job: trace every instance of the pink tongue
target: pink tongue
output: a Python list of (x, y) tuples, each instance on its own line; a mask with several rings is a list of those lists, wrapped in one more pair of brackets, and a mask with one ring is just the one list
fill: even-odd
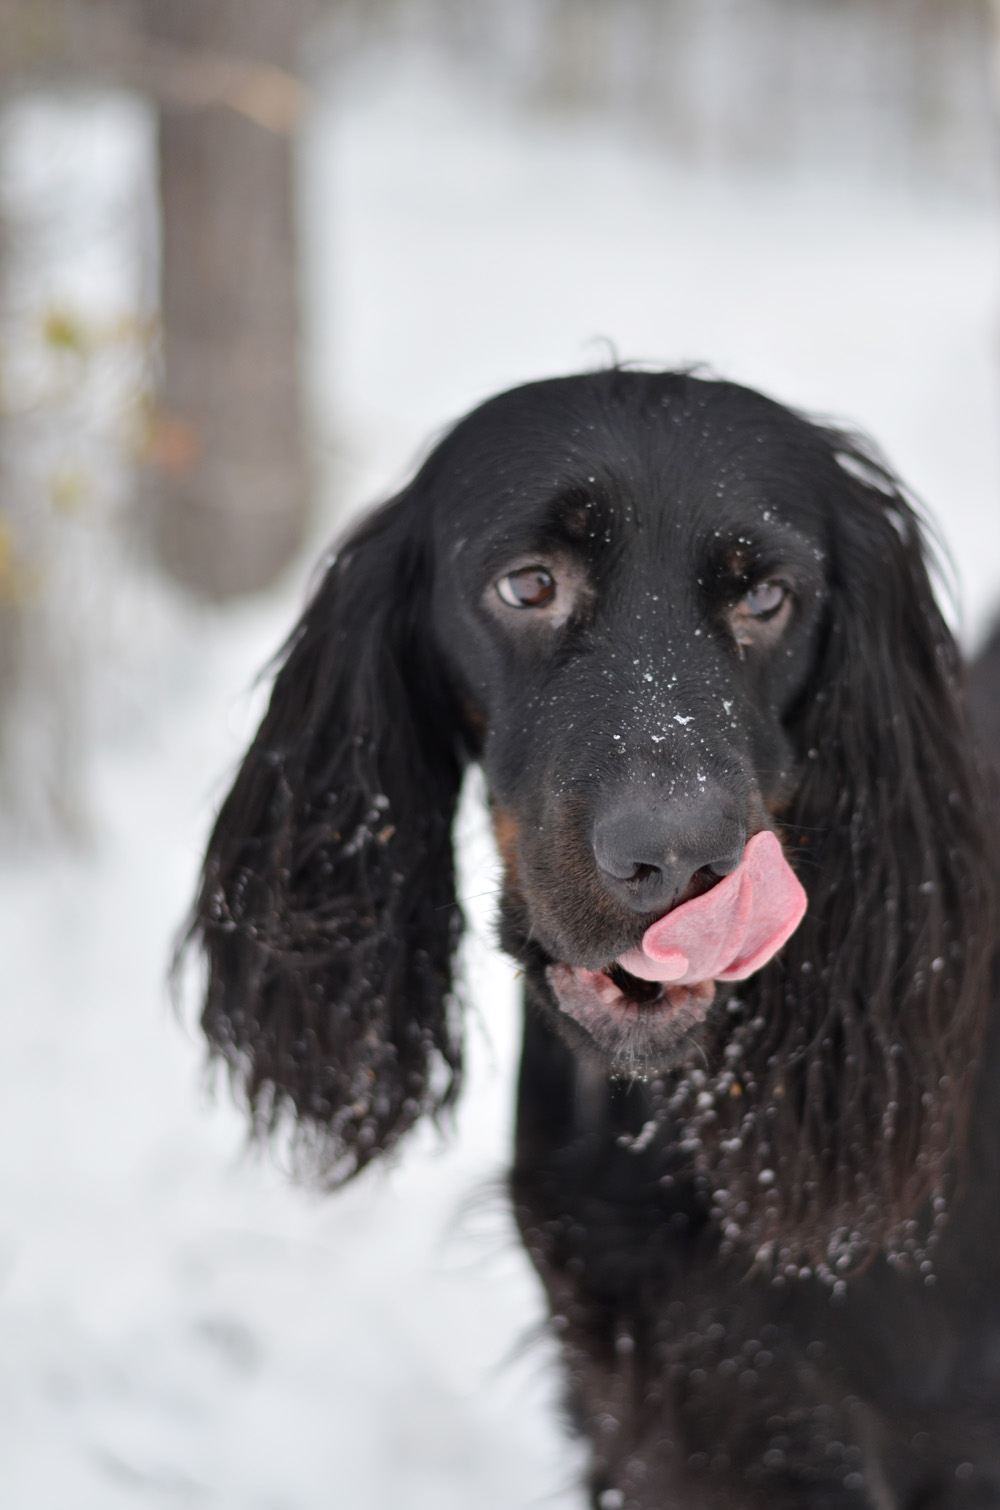
[(692, 984), (712, 980), (739, 980), (747, 977), (766, 963), (790, 936), (800, 922), (807, 906), (806, 894), (785, 859), (779, 840), (772, 831), (760, 831), (747, 844), (739, 866), (710, 890), (672, 910), (648, 928), (639, 947), (622, 955), (616, 962), (629, 973), (644, 980)]

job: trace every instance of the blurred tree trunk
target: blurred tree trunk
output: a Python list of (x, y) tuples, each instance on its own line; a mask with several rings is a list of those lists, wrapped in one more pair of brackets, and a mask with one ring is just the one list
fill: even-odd
[[(219, 598), (260, 588), (273, 580), (301, 543), (306, 518), (308, 487), (304, 456), (298, 362), (297, 262), (293, 202), (292, 133), (256, 122), (251, 98), (246, 112), (218, 102), (163, 104), (160, 115), (160, 181), (163, 233), (162, 300), (164, 339), (163, 406), (150, 449), (161, 474), (155, 502), (155, 537), (163, 561), (185, 584)], [(200, 53), (248, 74), (250, 91), (268, 88), (268, 69), (292, 70), (306, 0), (143, 0), (144, 25), (151, 42), (188, 52), (195, 68)]]

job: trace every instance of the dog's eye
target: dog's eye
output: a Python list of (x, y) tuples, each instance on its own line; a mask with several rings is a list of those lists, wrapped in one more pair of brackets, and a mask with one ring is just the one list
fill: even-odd
[(787, 590), (782, 584), (774, 582), (762, 582), (750, 590), (737, 605), (737, 611), (759, 621), (769, 619), (777, 613), (784, 603), (788, 595)]
[(556, 583), (551, 573), (542, 566), (535, 565), (522, 568), (507, 575), (498, 581), (496, 585), (498, 594), (502, 601), (512, 608), (523, 609), (544, 607), (554, 600), (556, 593)]
[(780, 638), (789, 621), (792, 610), (792, 594), (788, 587), (777, 581), (765, 580), (756, 584), (726, 610), (725, 615), (741, 656), (752, 646), (767, 648)]

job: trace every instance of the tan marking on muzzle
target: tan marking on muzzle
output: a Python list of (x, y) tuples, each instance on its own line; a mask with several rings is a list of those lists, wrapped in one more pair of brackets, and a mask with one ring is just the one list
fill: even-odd
[(512, 885), (516, 883), (518, 874), (517, 845), (519, 834), (519, 823), (517, 818), (506, 810), (494, 807), (492, 815), (493, 831), (502, 862), (506, 879)]

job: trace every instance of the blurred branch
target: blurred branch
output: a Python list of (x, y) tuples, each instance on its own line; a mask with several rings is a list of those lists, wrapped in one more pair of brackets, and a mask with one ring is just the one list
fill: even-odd
[(176, 109), (202, 109), (223, 105), (266, 130), (279, 135), (293, 133), (299, 125), (308, 100), (308, 87), (284, 68), (200, 49), (177, 47), (140, 38), (121, 50), (118, 59), (109, 62), (118, 81), (151, 95), (158, 103)]
[[(127, 0), (0, 0), (0, 82), (69, 76), (126, 85), (152, 97), (158, 104), (179, 110), (224, 106), (276, 135), (295, 132), (308, 100), (308, 88), (286, 67), (235, 52), (214, 50), (198, 43), (186, 46), (150, 36), (140, 6)], [(203, 0), (206, 12), (220, 9), (214, 0)], [(147, 17), (157, 6), (146, 4)]]

